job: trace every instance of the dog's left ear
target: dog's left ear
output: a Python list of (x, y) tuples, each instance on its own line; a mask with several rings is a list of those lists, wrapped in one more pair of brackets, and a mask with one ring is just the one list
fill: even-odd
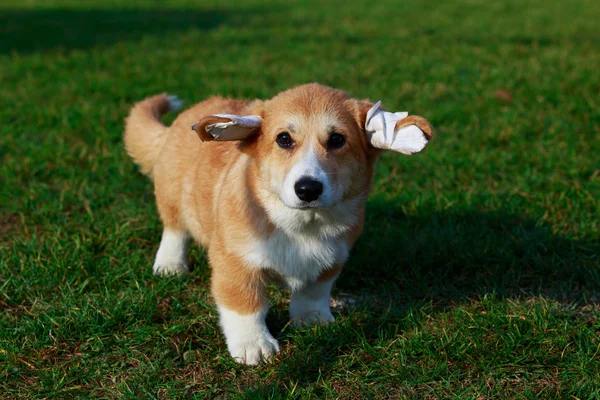
[(202, 141), (232, 141), (241, 140), (251, 136), (257, 132), (262, 122), (262, 118), (258, 115), (242, 116), (227, 114), (217, 114), (211, 116), (205, 117), (192, 125), (191, 129), (195, 131)]
[(380, 109), (381, 101), (379, 101), (367, 111), (364, 124), (364, 128), (369, 141), (374, 148), (393, 150), (404, 154), (409, 155), (419, 152), (425, 148), (432, 136), (432, 128), (428, 121), (421, 117), (415, 116), (408, 116), (408, 112), (401, 112), (391, 113)]

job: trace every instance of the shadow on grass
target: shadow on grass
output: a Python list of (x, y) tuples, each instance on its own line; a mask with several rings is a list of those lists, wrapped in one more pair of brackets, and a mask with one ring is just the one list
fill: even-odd
[[(590, 240), (575, 240), (551, 233), (550, 229), (532, 220), (501, 211), (493, 212), (436, 213), (422, 217), (408, 216), (392, 205), (375, 202), (369, 202), (365, 231), (354, 250), (337, 284), (337, 291), (356, 293), (357, 300), (356, 309), (342, 325), (326, 327), (328, 333), (300, 335), (302, 343), (294, 343), (295, 347), (311, 350), (294, 352), (285, 356), (276, 368), (278, 374), (302, 385), (316, 382), (327, 377), (328, 371), (338, 364), (340, 356), (382, 340), (394, 340), (409, 314), (423, 309), (442, 310), (455, 304), (487, 294), (492, 294), (497, 298), (518, 298), (527, 295), (542, 295), (552, 300), (572, 302), (598, 302), (600, 291), (599, 262), (600, 242)], [(278, 384), (273, 387), (252, 388), (247, 395), (268, 395)], [(276, 336), (278, 327), (276, 322), (273, 326)]]
[(555, 234), (548, 227), (533, 220), (499, 210), (494, 212), (471, 211), (452, 213), (439, 212), (421, 217), (408, 216), (399, 209), (384, 203), (370, 202), (364, 234), (357, 244), (337, 285), (339, 289), (355, 292), (362, 290), (372, 291), (382, 287), (393, 287), (404, 300), (430, 300), (442, 304), (492, 292), (501, 296), (512, 296), (520, 294), (542, 294), (560, 300), (577, 300), (583, 291), (597, 292), (600, 288), (599, 258), (600, 242), (591, 240), (577, 240)]
[(56, 49), (81, 49), (99, 45), (112, 44), (123, 40), (138, 39), (147, 34), (166, 35), (192, 28), (205, 31), (213, 29), (225, 22), (225, 14), (219, 11), (205, 10), (175, 10), (171, 9), (119, 10), (91, 9), (81, 10), (68, 9), (26, 10), (10, 9), (0, 11), (0, 53), (15, 51), (20, 53)]

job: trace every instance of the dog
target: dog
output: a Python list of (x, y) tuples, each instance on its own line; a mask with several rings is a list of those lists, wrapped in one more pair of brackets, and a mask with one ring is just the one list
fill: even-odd
[(268, 100), (249, 101), (219, 97), (212, 97), (182, 112), (168, 128), (160, 121), (161, 114), (180, 108), (180, 101), (165, 94), (150, 97), (136, 104), (126, 119), (124, 139), (127, 152), (154, 183), (156, 203), (164, 228), (152, 271), (158, 275), (174, 275), (188, 273), (187, 251), (190, 237), (207, 249), (211, 273), (211, 289), (229, 352), (237, 362), (252, 365), (271, 359), (281, 348), (264, 323), (269, 303), (265, 293), (265, 285), (275, 282), (292, 291), (289, 312), (293, 326), (329, 323), (335, 321), (329, 306), (331, 289), (363, 227), (366, 201), (374, 175), (374, 165), (381, 150), (390, 150), (409, 155), (421, 151), (432, 137), (432, 128), (428, 121), (420, 117), (383, 111), (381, 104), (352, 98), (343, 91), (314, 83), (289, 89)]

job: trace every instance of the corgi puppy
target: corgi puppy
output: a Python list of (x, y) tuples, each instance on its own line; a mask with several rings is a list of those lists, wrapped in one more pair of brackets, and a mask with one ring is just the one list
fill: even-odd
[(289, 313), (294, 326), (335, 321), (329, 306), (331, 289), (363, 227), (365, 204), (373, 178), (375, 161), (382, 150), (390, 150), (409, 155), (421, 151), (431, 138), (432, 128), (425, 119), (403, 113), (386, 112), (377, 104), (352, 98), (342, 91), (317, 84), (307, 84), (283, 92), (268, 100), (247, 101), (213, 96), (181, 113), (169, 128), (161, 123), (160, 115), (181, 106), (176, 98), (163, 95), (150, 97), (136, 104), (126, 120), (124, 139), (128, 154), (154, 182), (157, 207), (164, 229), (153, 267), (154, 274), (174, 275), (188, 272), (187, 251), (190, 238), (206, 248), (212, 272), (211, 287), (230, 355), (239, 363), (258, 364), (262, 359), (270, 360), (281, 348), (264, 323), (269, 304), (264, 286), (274, 281), (292, 291)]

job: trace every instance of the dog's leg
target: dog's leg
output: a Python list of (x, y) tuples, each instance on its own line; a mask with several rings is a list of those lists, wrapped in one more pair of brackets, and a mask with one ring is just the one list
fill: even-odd
[(188, 245), (190, 237), (186, 232), (172, 229), (165, 227), (163, 231), (161, 242), (157, 252), (153, 268), (154, 275), (174, 275), (183, 274), (189, 272), (187, 260)]
[(163, 276), (184, 274), (189, 272), (187, 257), (190, 236), (184, 226), (180, 206), (180, 192), (181, 176), (176, 175), (173, 168), (168, 163), (159, 160), (154, 170), (154, 178), (156, 202), (158, 211), (164, 227), (162, 237), (159, 248), (156, 254), (153, 270), (154, 274)]
[(336, 321), (330, 310), (330, 294), (335, 280), (339, 274), (341, 267), (336, 267), (322, 273), (316, 282), (307, 284), (302, 290), (293, 293), (291, 298), (289, 311), (293, 326), (298, 327), (303, 325), (322, 324), (326, 324)]
[(236, 258), (224, 255), (222, 251), (209, 252), (209, 256), (213, 270), (212, 275), (212, 292), (218, 307), (221, 327), (225, 336), (229, 352), (236, 361), (243, 364), (256, 365), (263, 359), (270, 360), (274, 354), (279, 351), (279, 345), (277, 341), (270, 333), (266, 325), (265, 318), (269, 308), (265, 292), (265, 287), (259, 270), (249, 268)]
[(265, 323), (265, 318), (268, 311), (268, 305), (261, 308), (256, 312), (249, 314), (242, 314), (238, 312), (227, 308), (226, 306), (218, 305), (221, 326), (225, 335), (228, 349), (232, 357), (239, 363), (251, 365), (256, 365), (263, 359), (267, 361), (271, 360), (273, 355), (277, 353), (280, 349), (277, 341), (270, 333)]

